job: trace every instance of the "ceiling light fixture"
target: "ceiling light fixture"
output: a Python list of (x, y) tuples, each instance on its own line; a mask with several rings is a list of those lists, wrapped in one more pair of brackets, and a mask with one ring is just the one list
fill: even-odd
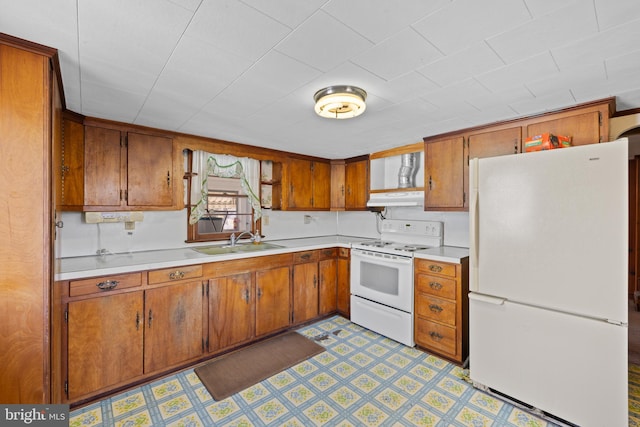
[(322, 117), (338, 119), (346, 119), (358, 116), (364, 112), (366, 108), (365, 100), (367, 95), (366, 91), (358, 87), (346, 85), (339, 85), (337, 86), (330, 86), (319, 90), (314, 94), (315, 106), (315, 112)]

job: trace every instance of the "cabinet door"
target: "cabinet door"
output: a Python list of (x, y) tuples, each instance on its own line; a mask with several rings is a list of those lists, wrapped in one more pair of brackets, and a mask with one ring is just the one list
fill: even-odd
[(62, 149), (60, 154), (60, 182), (57, 183), (58, 187), (56, 194), (59, 203), (63, 208), (68, 207), (81, 207), (84, 203), (84, 157), (85, 153), (84, 142), (84, 126), (80, 123), (65, 119), (63, 120), (62, 145)]
[(350, 259), (341, 257), (337, 261), (337, 310), (343, 315), (350, 318)]
[(288, 208), (312, 208), (313, 184), (311, 169), (311, 161), (295, 159), (289, 162), (289, 197)]
[(112, 206), (116, 207), (121, 205), (121, 196), (122, 184), (126, 178), (122, 173), (124, 161), (121, 146), (121, 138), (120, 131), (92, 126), (85, 126), (84, 186), (84, 206)]
[(256, 272), (256, 302), (255, 307), (256, 311), (255, 324), (256, 336), (264, 335), (287, 327), (290, 323), (290, 306), (291, 302), (290, 271), (289, 266), (265, 270), (260, 270)]
[(84, 395), (106, 387), (127, 381), (143, 374), (143, 337), (144, 321), (142, 292), (133, 292), (95, 298), (69, 303), (68, 308), (68, 398), (74, 400)]
[(203, 286), (201, 281), (172, 285), (146, 291), (145, 300), (145, 344), (144, 349), (145, 373), (162, 369), (200, 356), (203, 352)]
[(164, 206), (169, 207), (173, 205), (173, 144), (172, 139), (163, 137), (133, 133), (128, 133), (127, 166), (127, 200), (129, 206)]
[(551, 133), (557, 135), (571, 136), (572, 140), (572, 145), (580, 145), (597, 143), (601, 142), (600, 133), (601, 121), (600, 112), (590, 112), (576, 115), (570, 115), (566, 117), (534, 123), (527, 126), (527, 137), (531, 137), (543, 133)]
[(313, 183), (312, 206), (315, 209), (329, 209), (331, 204), (331, 166), (329, 163), (319, 162), (312, 162), (313, 178)]
[(319, 280), (319, 314), (322, 315), (336, 311), (337, 307), (337, 263), (336, 259), (325, 259), (318, 262)]
[[(522, 128), (519, 126), (511, 128), (481, 133), (471, 134), (468, 137), (467, 152), (467, 157), (464, 163), (464, 188), (465, 194), (468, 194), (469, 182), (469, 159), (476, 158), (485, 158), (518, 153), (521, 151), (522, 133)], [(468, 207), (468, 197), (465, 197), (464, 206)]]
[(333, 210), (344, 210), (345, 206), (345, 164), (342, 162), (335, 162), (331, 164), (331, 203), (330, 208)]
[(245, 273), (209, 280), (209, 351), (216, 351), (248, 341), (253, 337), (253, 327), (254, 297), (252, 289), (252, 273)]
[(353, 210), (366, 209), (366, 204), (368, 200), (369, 163), (368, 160), (363, 160), (355, 162), (346, 163), (345, 169), (345, 185), (346, 189), (345, 204), (345, 208), (348, 210)]
[(459, 137), (430, 142), (425, 144), (426, 169), (425, 174), (425, 209), (434, 208), (464, 208), (464, 137)]
[(293, 319), (294, 323), (300, 323), (318, 316), (318, 262), (294, 265), (293, 270)]

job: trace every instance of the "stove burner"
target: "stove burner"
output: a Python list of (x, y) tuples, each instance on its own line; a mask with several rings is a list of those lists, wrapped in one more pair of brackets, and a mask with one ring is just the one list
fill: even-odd
[(430, 246), (419, 245), (415, 244), (408, 243), (404, 243), (389, 241), (378, 240), (369, 241), (361, 242), (360, 246), (392, 250), (406, 252), (413, 252), (430, 248)]

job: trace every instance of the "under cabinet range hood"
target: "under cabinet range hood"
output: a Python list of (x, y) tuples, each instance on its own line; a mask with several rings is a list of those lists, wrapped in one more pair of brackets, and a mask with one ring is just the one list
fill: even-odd
[(424, 191), (387, 191), (381, 192), (371, 193), (367, 206), (370, 207), (405, 206), (424, 206)]

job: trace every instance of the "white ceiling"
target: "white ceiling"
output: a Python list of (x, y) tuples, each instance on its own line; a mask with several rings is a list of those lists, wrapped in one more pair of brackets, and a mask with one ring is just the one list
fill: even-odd
[[(58, 48), (67, 108), (80, 114), (328, 158), (345, 158), (418, 142), (424, 137), (476, 125), (543, 112), (616, 95), (618, 111), (640, 107), (640, 0), (139, 0), (0, 0), (0, 32)], [(313, 112), (313, 95), (318, 89), (335, 84), (357, 85), (368, 92), (366, 113), (353, 120), (322, 119)]]

